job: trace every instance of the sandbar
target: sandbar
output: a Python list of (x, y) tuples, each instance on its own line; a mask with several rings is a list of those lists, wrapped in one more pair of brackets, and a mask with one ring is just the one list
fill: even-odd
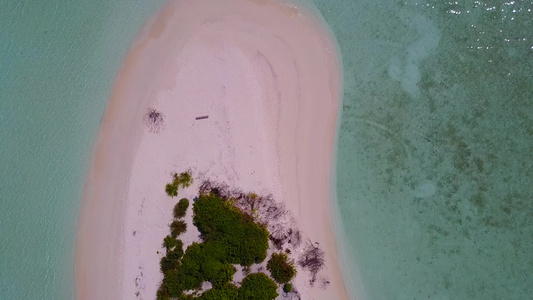
[[(245, 191), (271, 195), (284, 202), (293, 214), (305, 240), (318, 243), (325, 252), (327, 269), (320, 273), (320, 280), (331, 283), (324, 289), (318, 283), (310, 287), (308, 273), (300, 271), (294, 282), (303, 299), (348, 299), (340, 269), (336, 240), (331, 221), (331, 190), (337, 120), (341, 103), (342, 73), (337, 46), (331, 33), (320, 16), (294, 4), (267, 0), (173, 0), (160, 10), (145, 26), (130, 49), (117, 76), (101, 126), (85, 182), (76, 245), (76, 286), (78, 299), (154, 299), (162, 275), (159, 270), (159, 261), (162, 254), (161, 240), (169, 233), (168, 225), (172, 219), (172, 208), (178, 199), (167, 197), (163, 186), (170, 181), (173, 172), (191, 170), (196, 183), (180, 192), (179, 197), (193, 198), (200, 182), (205, 179), (222, 182)], [(155, 128), (146, 122), (147, 109), (155, 109), (163, 115), (163, 122)], [(183, 239), (186, 246), (198, 237), (188, 213), (189, 228)]]

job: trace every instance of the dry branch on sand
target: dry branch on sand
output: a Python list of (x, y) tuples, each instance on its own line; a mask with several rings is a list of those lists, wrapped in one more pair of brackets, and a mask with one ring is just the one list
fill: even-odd
[(150, 132), (154, 133), (158, 133), (164, 130), (164, 123), (163, 114), (155, 109), (153, 108), (149, 108), (144, 118), (145, 125), (149, 128)]
[(204, 180), (200, 186), (199, 189), (200, 194), (208, 194), (213, 193), (218, 196), (226, 200), (230, 198), (231, 198), (234, 193), (233, 192), (226, 183), (213, 182), (213, 181), (208, 180)]
[(324, 268), (325, 264), (325, 255), (324, 251), (319, 248), (317, 243), (313, 243), (310, 241), (308, 241), (298, 261), (298, 263), (302, 268), (308, 270), (311, 275), (310, 283), (312, 287), (317, 279), (317, 275), (320, 270)]
[(283, 293), (280, 295), (280, 299), (285, 300), (300, 300), (302, 299), (299, 292), (293, 287), (292, 291), (291, 291), (287, 293)]
[(298, 230), (296, 226), (296, 221), (293, 217), (289, 221), (284, 224), (276, 223), (278, 224), (273, 224), (268, 228), (270, 232), (270, 239), (276, 248), (280, 250), (286, 242), (290, 245), (292, 249), (298, 248), (301, 244), (301, 231)]
[(326, 289), (329, 285), (330, 283), (329, 278), (325, 276), (321, 276), (319, 279), (320, 288), (322, 289)]

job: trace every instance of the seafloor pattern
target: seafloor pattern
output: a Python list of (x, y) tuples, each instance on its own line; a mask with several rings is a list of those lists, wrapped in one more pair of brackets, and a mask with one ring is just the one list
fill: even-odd
[(345, 229), (356, 258), (352, 268), (358, 267), (367, 299), (527, 299), (533, 292), (533, 133), (533, 6), (530, 1), (456, 1), (316, 1), (336, 34), (342, 51), (345, 71), (345, 93), (338, 159), (338, 199)]

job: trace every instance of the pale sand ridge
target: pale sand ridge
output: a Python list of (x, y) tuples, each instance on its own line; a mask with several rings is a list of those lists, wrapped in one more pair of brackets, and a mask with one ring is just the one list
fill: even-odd
[[(162, 275), (159, 270), (161, 244), (172, 218), (172, 208), (180, 197), (192, 199), (202, 178), (223, 182), (247, 192), (273, 195), (277, 200), (284, 201), (295, 217), (304, 237), (318, 243), (326, 253), (327, 268), (321, 274), (332, 283), (325, 289), (307, 286), (309, 275), (301, 270), (294, 282), (303, 299), (347, 299), (338, 261), (338, 254), (330, 220), (331, 212), (330, 186), (337, 117), (340, 103), (341, 73), (337, 49), (330, 34), (316, 17), (292, 6), (267, 0), (243, 0), (172, 1), (149, 22), (128, 54), (117, 78), (103, 121), (85, 186), (78, 233), (76, 259), (77, 292), (79, 299), (154, 299)], [(193, 186), (180, 192), (177, 198), (172, 199), (165, 194), (164, 187), (173, 173), (189, 170), (197, 180)], [(164, 126), (159, 133), (151, 132), (142, 120), (150, 106), (164, 114)], [(187, 233), (182, 237), (187, 247), (199, 234), (192, 225), (190, 211), (186, 218), (189, 224)], [(207, 120), (194, 120), (200, 115), (210, 115)]]

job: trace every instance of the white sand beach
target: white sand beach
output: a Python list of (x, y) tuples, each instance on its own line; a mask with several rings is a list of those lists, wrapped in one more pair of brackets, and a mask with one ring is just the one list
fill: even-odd
[[(169, 232), (173, 206), (182, 196), (192, 200), (203, 178), (225, 183), (241, 190), (265, 195), (272, 194), (276, 200), (283, 201), (292, 212), (305, 240), (317, 242), (326, 254), (326, 267), (319, 275), (330, 282), (329, 287), (309, 286), (309, 274), (300, 270), (294, 282), (303, 299), (348, 299), (339, 265), (337, 248), (331, 220), (331, 181), (337, 119), (341, 100), (341, 69), (337, 49), (333, 38), (320, 19), (299, 7), (268, 0), (183, 0), (171, 2), (152, 18), (140, 34), (129, 52), (117, 77), (101, 127), (84, 188), (76, 248), (76, 278), (78, 299), (154, 299), (162, 277), (158, 263), (163, 253), (162, 240)], [(165, 184), (171, 181), (172, 173), (190, 170), (196, 182), (190, 187), (180, 191), (177, 198), (171, 198), (165, 194)], [(163, 114), (163, 125), (155, 130), (144, 121), (149, 107)], [(198, 235), (189, 210), (187, 217), (188, 229), (182, 239), (187, 247)], [(200, 121), (194, 118), (204, 115), (209, 117)]]

